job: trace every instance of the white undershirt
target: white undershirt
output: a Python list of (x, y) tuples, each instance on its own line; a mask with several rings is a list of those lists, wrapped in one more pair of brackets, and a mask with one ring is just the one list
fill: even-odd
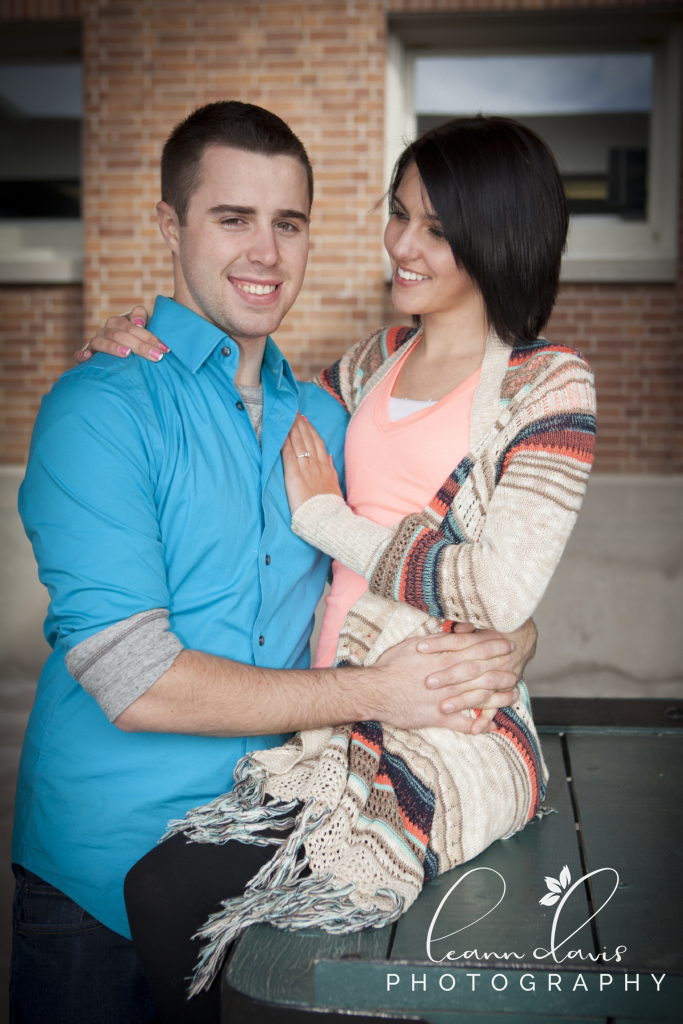
[(436, 404), (435, 400), (414, 400), (406, 398), (398, 398), (391, 396), (389, 400), (389, 415), (392, 422), (396, 422), (421, 410), (432, 406)]

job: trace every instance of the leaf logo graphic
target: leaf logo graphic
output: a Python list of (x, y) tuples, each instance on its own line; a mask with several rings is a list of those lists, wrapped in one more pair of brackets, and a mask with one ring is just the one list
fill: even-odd
[(545, 876), (545, 881), (549, 891), (539, 901), (540, 904), (546, 906), (552, 906), (559, 900), (562, 893), (568, 886), (571, 881), (571, 872), (566, 864), (560, 874), (559, 879), (555, 879), (549, 876)]

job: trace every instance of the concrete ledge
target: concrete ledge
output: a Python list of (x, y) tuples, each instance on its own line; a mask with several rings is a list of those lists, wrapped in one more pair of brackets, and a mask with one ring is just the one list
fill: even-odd
[(62, 283), (78, 283), (82, 281), (83, 275), (83, 258), (73, 259), (66, 258), (62, 259), (57, 258), (47, 261), (24, 260), (18, 258), (14, 260), (0, 260), (0, 284), (20, 284), (43, 283), (53, 284)]
[(562, 260), (561, 281), (568, 283), (589, 283), (593, 282), (616, 283), (622, 282), (641, 283), (666, 283), (675, 282), (677, 275), (677, 260), (673, 258), (651, 259), (638, 258), (624, 259), (594, 259), (566, 258)]
[(585, 502), (562, 560), (535, 615), (539, 631), (539, 650), (526, 675), (531, 694), (547, 696), (640, 697), (683, 697), (683, 630), (679, 627), (683, 602), (683, 476), (594, 475), (590, 479)]

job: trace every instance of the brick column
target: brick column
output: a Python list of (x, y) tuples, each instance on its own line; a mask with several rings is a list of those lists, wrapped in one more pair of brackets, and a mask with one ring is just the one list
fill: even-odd
[[(26, 460), (33, 425), (42, 396), (72, 363), (72, 353), (81, 344), (82, 326), (82, 290), (80, 285), (0, 285), (0, 464), (23, 464)], [(3, 22), (75, 19), (81, 16), (81, 0), (0, 0), (0, 33)]]
[(230, 97), (262, 105), (283, 117), (306, 144), (315, 169), (316, 189), (311, 235), (311, 260), (303, 293), (276, 336), (298, 373), (307, 376), (336, 357), (349, 344), (382, 323), (381, 216), (370, 211), (382, 194), (384, 55), (384, 14), (380, 2), (246, 3), (177, 2), (144, 0), (128, 5), (86, 0), (85, 67), (85, 101), (86, 335), (113, 311), (124, 310), (140, 298), (149, 306), (157, 292), (171, 294), (170, 259), (158, 233), (154, 209), (158, 196), (159, 150), (173, 125), (202, 103)]

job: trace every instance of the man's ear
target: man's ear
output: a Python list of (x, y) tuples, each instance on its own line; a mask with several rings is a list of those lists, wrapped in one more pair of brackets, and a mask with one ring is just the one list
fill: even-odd
[(177, 215), (171, 206), (163, 200), (157, 203), (156, 208), (159, 226), (162, 235), (167, 245), (175, 255), (179, 255), (179, 221)]

